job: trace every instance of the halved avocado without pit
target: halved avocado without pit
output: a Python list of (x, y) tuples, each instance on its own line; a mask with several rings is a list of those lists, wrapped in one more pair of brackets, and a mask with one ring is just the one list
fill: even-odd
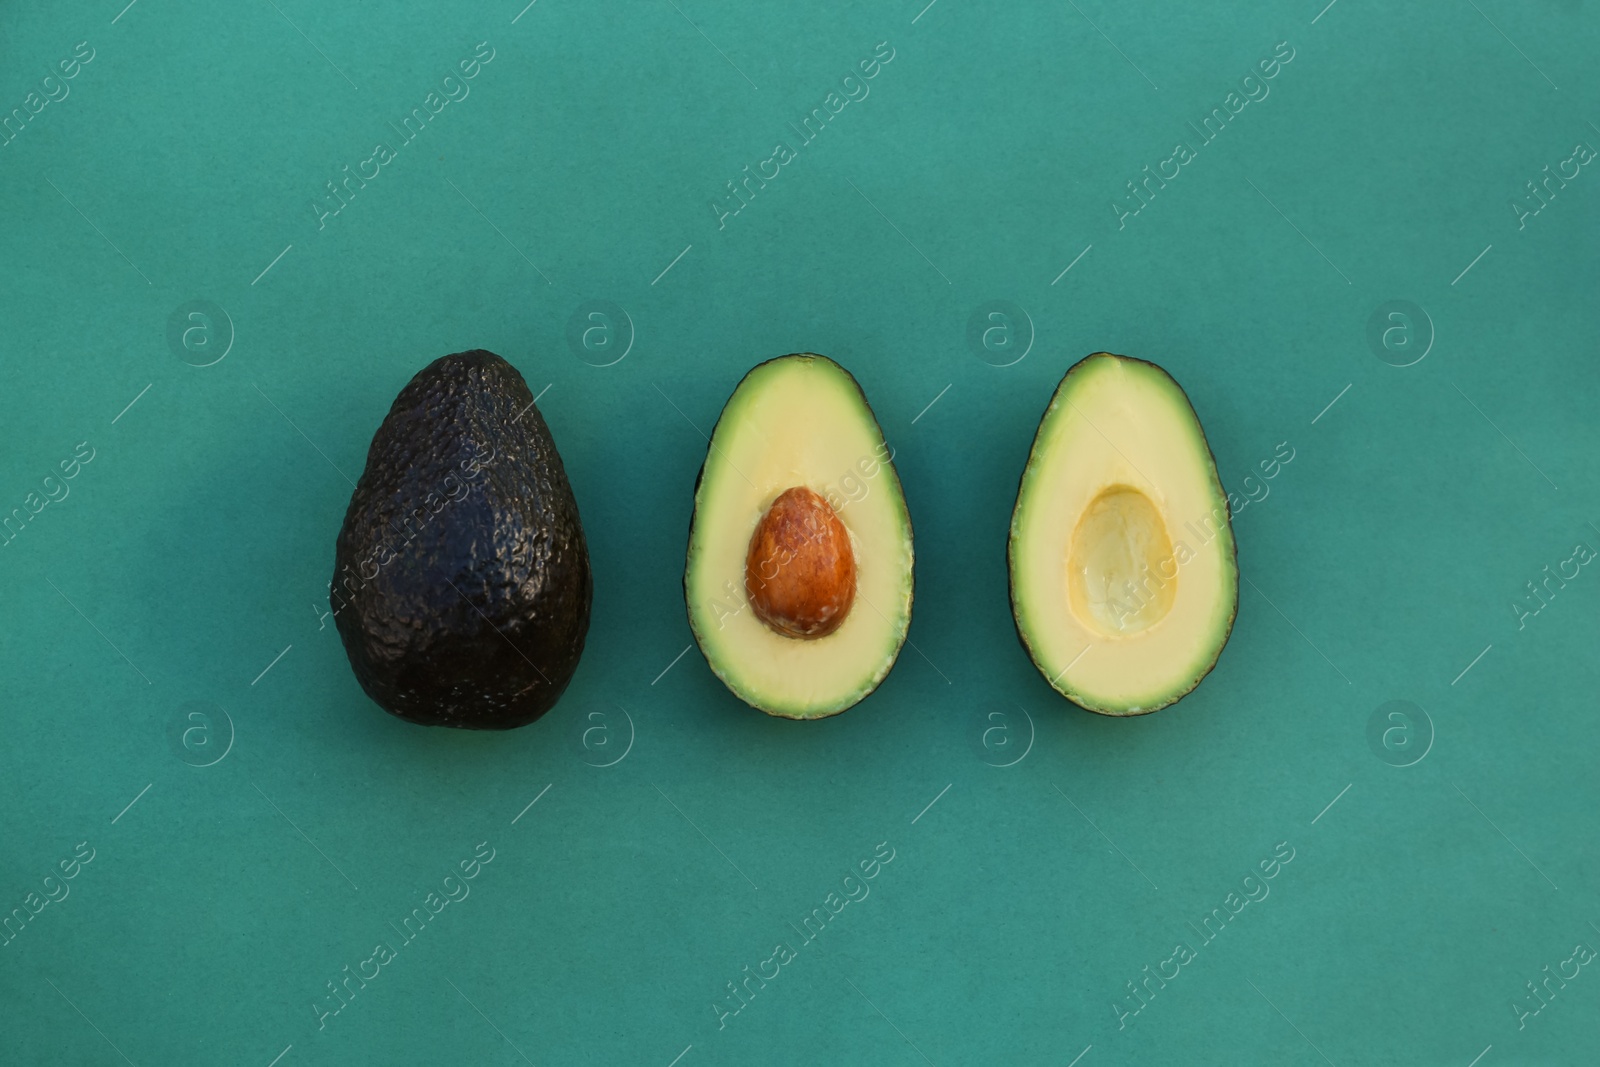
[(1237, 606), (1238, 570), (1228, 503), (1200, 422), (1185, 393), (1168, 373), (1152, 362), (1099, 352), (1068, 369), (1041, 420), (1019, 488), (1011, 524), (1008, 553), (1012, 607), (1018, 635), (1040, 672), (1058, 692), (1087, 710), (1110, 716), (1138, 716), (1170, 705), (1194, 689), (1215, 664), (1231, 632)]
[(763, 362), (746, 374), (723, 408), (696, 486), (684, 582), (690, 627), (711, 669), (737, 697), (772, 716), (814, 720), (842, 712), (870, 694), (890, 671), (907, 636), (913, 595), (913, 546), (910, 520), (888, 445), (857, 381), (837, 363), (821, 355), (794, 354)]

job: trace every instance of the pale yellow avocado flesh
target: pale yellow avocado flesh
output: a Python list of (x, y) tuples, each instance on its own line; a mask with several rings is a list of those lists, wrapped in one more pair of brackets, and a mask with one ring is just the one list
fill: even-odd
[[(710, 667), (737, 697), (770, 714), (797, 719), (819, 718), (845, 710), (870, 693), (889, 672), (907, 635), (913, 592), (913, 553), (910, 521), (888, 446), (859, 386), (847, 372), (826, 357), (794, 354), (759, 364), (739, 384), (718, 421), (697, 488), (685, 578), (685, 591), (691, 627)], [(758, 618), (745, 591), (746, 562), (752, 533), (774, 500), (787, 489), (802, 485), (813, 489), (827, 500), (848, 532), (856, 564), (856, 596), (842, 626), (824, 638), (804, 639), (779, 635)]]
[(1164, 707), (1191, 691), (1213, 666), (1230, 633), (1237, 604), (1237, 566), (1228, 508), (1201, 425), (1181, 387), (1162, 369), (1148, 362), (1102, 353), (1088, 357), (1067, 371), (1042, 419), (1018, 493), (1008, 544), (1012, 598), (1018, 632), (1040, 672), (1059, 692), (1086, 709), (1109, 715), (1138, 715)]

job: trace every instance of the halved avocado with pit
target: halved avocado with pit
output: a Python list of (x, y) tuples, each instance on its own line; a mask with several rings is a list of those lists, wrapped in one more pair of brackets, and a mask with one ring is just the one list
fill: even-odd
[(890, 449), (857, 381), (837, 363), (819, 354), (794, 354), (760, 363), (743, 378), (721, 412), (696, 488), (684, 583), (690, 626), (709, 666), (737, 697), (771, 716), (814, 720), (844, 711), (870, 694), (890, 671), (907, 636), (913, 596), (913, 549), (911, 524)]
[(1159, 365), (1127, 357), (1097, 352), (1068, 369), (1041, 420), (1018, 491), (1008, 545), (1011, 599), (1018, 635), (1040, 672), (1058, 692), (1087, 710), (1116, 717), (1144, 714), (1172, 704), (1191, 691), (1215, 664), (1231, 632), (1238, 599), (1238, 569), (1228, 503), (1198, 417), (1181, 387)]

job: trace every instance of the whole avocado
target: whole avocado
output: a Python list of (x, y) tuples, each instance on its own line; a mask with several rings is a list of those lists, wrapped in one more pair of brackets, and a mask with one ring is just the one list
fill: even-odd
[(592, 595), (591, 570), (578, 508), (554, 441), (520, 372), (493, 352), (474, 350), (441, 357), (420, 371), (402, 390), (375, 434), (337, 539), (334, 578), (329, 593), (336, 624), (357, 680), (372, 699), (390, 713), (413, 723), (472, 729), (511, 729), (532, 722), (554, 706), (576, 671), (588, 629)]

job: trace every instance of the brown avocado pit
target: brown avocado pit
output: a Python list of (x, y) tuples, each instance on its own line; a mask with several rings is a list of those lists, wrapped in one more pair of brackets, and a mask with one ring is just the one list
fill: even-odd
[(745, 586), (754, 613), (774, 632), (792, 638), (815, 639), (830, 635), (843, 624), (852, 606), (856, 590), (856, 565), (848, 531), (823, 496), (804, 486), (794, 486), (779, 494), (760, 521), (751, 538), (746, 560)]

